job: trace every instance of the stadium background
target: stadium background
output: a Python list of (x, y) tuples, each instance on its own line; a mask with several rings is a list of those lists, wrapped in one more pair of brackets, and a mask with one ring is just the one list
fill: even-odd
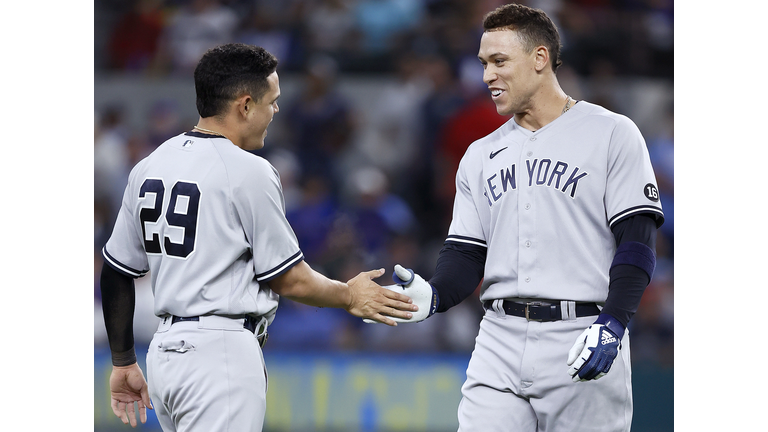
[[(505, 2), (444, 0), (230, 0), (97, 0), (94, 5), (94, 130), (94, 430), (127, 430), (111, 412), (108, 397), (109, 354), (101, 315), (98, 280), (101, 263), (99, 252), (111, 230), (130, 168), (165, 139), (191, 128), (197, 121), (191, 72), (204, 49), (234, 40), (263, 46), (279, 57), (282, 97), (264, 149), (257, 151), (279, 169), (286, 198), (287, 212), (309, 264), (331, 277), (345, 281), (360, 271), (403, 263), (429, 279), (450, 220), (455, 169), (466, 146), (502, 124), (481, 80), (482, 70), (476, 58), (483, 13)], [(389, 431), (455, 431), (459, 390), (482, 312), (476, 297), (415, 326), (388, 327), (365, 325), (342, 311), (309, 307), (283, 300), (264, 351), (270, 378), (265, 431)], [(674, 248), (673, 13), (671, 0), (532, 0), (519, 2), (546, 10), (562, 33), (564, 66), (557, 72), (563, 89), (572, 97), (597, 103), (633, 118), (645, 136), (657, 176), (667, 222), (659, 233), (657, 270), (631, 326), (636, 411), (633, 432), (673, 430), (673, 346)], [(145, 352), (156, 322), (151, 310), (151, 291), (146, 277), (137, 281), (136, 341), (139, 352)], [(160, 431), (152, 415), (142, 430)]]

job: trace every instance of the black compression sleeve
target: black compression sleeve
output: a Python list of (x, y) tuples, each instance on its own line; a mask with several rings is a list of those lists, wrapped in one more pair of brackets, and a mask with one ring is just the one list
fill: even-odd
[[(609, 272), (609, 293), (602, 313), (606, 313), (616, 318), (626, 327), (632, 316), (636, 313), (645, 289), (650, 282), (650, 277), (645, 270), (633, 265), (625, 264), (613, 265)], [(628, 218), (616, 224), (612, 229), (616, 242), (617, 247), (623, 243), (634, 242), (645, 244), (655, 253), (657, 227), (653, 216), (640, 214)]]
[(655, 252), (656, 246), (656, 237), (657, 229), (654, 215), (646, 214), (640, 214), (626, 218), (614, 225), (612, 229), (617, 247), (622, 243), (633, 241), (642, 243), (648, 246)]
[(614, 317), (626, 327), (632, 317), (636, 312), (645, 289), (649, 283), (650, 279), (645, 271), (635, 266), (623, 264), (612, 267), (609, 273), (610, 280), (609, 289), (609, 293), (604, 307), (601, 313), (606, 313)]
[(429, 282), (438, 292), (439, 300), (438, 312), (444, 312), (458, 304), (474, 292), (483, 277), (487, 251), (486, 247), (464, 244), (446, 243), (440, 252), (434, 275)]
[(118, 272), (108, 265), (104, 264), (101, 271), (100, 284), (104, 319), (114, 366), (127, 366), (137, 362), (134, 347), (133, 324), (133, 317), (135, 305), (135, 292), (133, 279)]

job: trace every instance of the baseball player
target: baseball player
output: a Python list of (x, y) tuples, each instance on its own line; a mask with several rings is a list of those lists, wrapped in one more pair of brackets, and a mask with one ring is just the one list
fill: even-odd
[[(104, 313), (113, 365), (110, 381), (112, 410), (124, 422), (136, 426), (135, 401), (143, 423), (146, 419), (146, 407), (154, 408), (164, 431), (262, 431), (268, 380), (261, 350), (268, 324), (275, 318), (279, 295), (313, 306), (342, 308), (357, 316), (396, 326), (390, 317), (409, 318), (416, 309), (407, 296), (380, 287), (370, 280), (380, 276), (384, 269), (365, 272), (344, 283), (327, 278), (308, 267), (284, 212), (284, 201), (278, 174), (267, 161), (246, 151), (263, 147), (268, 125), (277, 111), (280, 93), (276, 58), (262, 48), (240, 44), (229, 44), (209, 50), (201, 59), (194, 73), (199, 123), (190, 131), (169, 139), (132, 169), (114, 229), (103, 250), (105, 264), (100, 275)], [(155, 313), (162, 320), (147, 353), (148, 386), (136, 362), (132, 329), (134, 302), (133, 279), (149, 273), (152, 279)]]
[(655, 236), (664, 219), (655, 178), (643, 137), (632, 120), (589, 102), (574, 100), (560, 88), (555, 73), (559, 65), (560, 39), (554, 24), (541, 10), (508, 3), (485, 15), (478, 57), (484, 68), (483, 79), (500, 114), (514, 116), (496, 131), (470, 145), (458, 167), (452, 223), (430, 283), (400, 266), (395, 267), (396, 284), (388, 288), (409, 294), (422, 310), (407, 322), (416, 322), (456, 305), (471, 294), (482, 280), (480, 299), (486, 310), (467, 371), (458, 412), (459, 431), (630, 431), (632, 404), (628, 326), (655, 268)]

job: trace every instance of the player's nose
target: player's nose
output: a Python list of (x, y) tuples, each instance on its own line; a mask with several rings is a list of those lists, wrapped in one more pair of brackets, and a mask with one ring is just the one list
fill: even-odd
[(486, 84), (490, 84), (494, 81), (496, 80), (497, 76), (491, 69), (491, 67), (488, 67), (484, 69), (483, 76), (483, 80)]

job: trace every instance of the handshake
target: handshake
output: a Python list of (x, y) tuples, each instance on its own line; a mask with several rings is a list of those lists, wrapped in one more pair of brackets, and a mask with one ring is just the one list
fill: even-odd
[[(436, 312), (439, 304), (439, 299), (436, 290), (426, 281), (420, 276), (412, 271), (397, 264), (394, 271), (393, 276), (394, 285), (383, 286), (383, 288), (406, 295), (412, 299), (414, 304), (418, 306), (418, 311), (414, 312), (410, 319), (406, 319), (395, 317), (390, 318), (394, 321), (400, 323), (414, 323), (422, 321), (431, 316)], [(367, 323), (375, 323), (377, 322), (369, 319), (363, 319)]]

